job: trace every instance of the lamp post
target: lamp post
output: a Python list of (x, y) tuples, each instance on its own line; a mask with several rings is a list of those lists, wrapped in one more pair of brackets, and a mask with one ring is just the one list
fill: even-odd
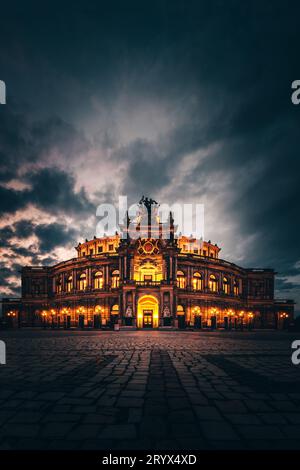
[(98, 304), (95, 308), (94, 323), (94, 328), (100, 328), (101, 324), (100, 318), (101, 320), (101, 315), (103, 312), (103, 308), (99, 305)]
[(78, 322), (79, 320), (79, 327), (82, 329), (84, 329), (84, 315), (85, 311), (84, 307), (80, 307), (77, 309), (77, 313), (79, 314)]
[(240, 326), (241, 332), (243, 329), (243, 322), (244, 312), (243, 309), (239, 314)]
[(54, 324), (55, 314), (55, 310), (53, 309), (52, 308), (50, 312), (51, 316), (51, 327), (53, 330), (55, 325)]
[(63, 308), (62, 310), (64, 326), (64, 329), (67, 329), (69, 327), (69, 323), (68, 319), (69, 309), (67, 308)]
[(234, 315), (234, 313), (232, 309), (230, 309), (228, 310), (229, 322), (229, 330), (233, 329), (232, 328), (232, 318)]
[(7, 319), (9, 328), (13, 328), (14, 324), (14, 318), (16, 317), (16, 313), (12, 310), (7, 313)]
[(282, 330), (287, 329), (288, 325), (288, 322), (289, 316), (286, 312), (282, 312), (280, 315), (280, 317), (282, 320)]
[(45, 329), (46, 327), (47, 315), (47, 311), (45, 310), (42, 311), (43, 328)]
[(217, 317), (218, 309), (216, 308), (212, 308), (211, 311), (211, 329), (216, 329), (217, 327)]
[(196, 306), (192, 311), (194, 314), (194, 324), (195, 328), (201, 329), (202, 327), (202, 322), (201, 311), (199, 306)]
[(250, 331), (253, 327), (253, 322), (254, 316), (253, 312), (249, 312), (248, 315), (248, 328)]

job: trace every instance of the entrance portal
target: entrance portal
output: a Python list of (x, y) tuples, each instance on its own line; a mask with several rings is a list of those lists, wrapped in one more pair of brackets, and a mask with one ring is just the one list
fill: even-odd
[(153, 326), (153, 311), (151, 310), (143, 310), (143, 328), (152, 328)]
[(157, 298), (151, 295), (144, 295), (138, 300), (137, 323), (138, 328), (157, 328), (159, 325), (159, 309), (158, 302)]

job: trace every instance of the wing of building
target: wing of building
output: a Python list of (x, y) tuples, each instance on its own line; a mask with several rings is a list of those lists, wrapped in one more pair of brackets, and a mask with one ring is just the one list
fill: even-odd
[(50, 267), (23, 267), (22, 272), (22, 294), (20, 299), (2, 299), (3, 314), (12, 324), (31, 326), (45, 324), (68, 327), (72, 326), (111, 327), (116, 323), (125, 328), (193, 327), (198, 328), (241, 327), (245, 325), (257, 328), (283, 328), (293, 319), (294, 301), (274, 299), (274, 279), (275, 273), (273, 269), (245, 269), (220, 258), (220, 248), (209, 241), (200, 242), (194, 238), (182, 236), (176, 238), (173, 218), (171, 212), (168, 220), (165, 224), (157, 220), (155, 227), (148, 217), (133, 224), (125, 223), (120, 234), (87, 240), (76, 247), (77, 257)]

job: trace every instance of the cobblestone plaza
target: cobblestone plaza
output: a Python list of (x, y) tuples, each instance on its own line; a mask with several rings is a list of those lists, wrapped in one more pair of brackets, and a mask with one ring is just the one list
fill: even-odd
[(296, 338), (294, 334), (270, 331), (253, 332), (131, 331), (54, 331), (28, 330), (1, 331), (1, 338), (7, 345), (7, 365), (0, 366), (0, 449), (148, 449), (285, 449), (300, 448), (300, 366), (293, 366), (291, 360), (291, 343)]

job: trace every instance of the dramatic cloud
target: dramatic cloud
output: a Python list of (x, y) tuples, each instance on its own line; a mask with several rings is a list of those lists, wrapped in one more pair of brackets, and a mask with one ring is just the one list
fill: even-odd
[(7, 85), (7, 105), (0, 107), (0, 226), (3, 294), (18, 294), (19, 267), (24, 264), (50, 264), (76, 254), (72, 249), (79, 240), (94, 236), (96, 224), (96, 208), (99, 203), (116, 201), (119, 194), (127, 194), (133, 203), (144, 193), (164, 202), (200, 202), (205, 204), (205, 237), (219, 243), (223, 257), (249, 267), (273, 267), (278, 271), (277, 296), (300, 299), (299, 202), (300, 198), (298, 142), (300, 110), (290, 102), (291, 82), (300, 77), (297, 46), (299, 31), (299, 3), (291, 1), (288, 5), (278, 1), (245, 3), (238, 1), (176, 1), (146, 4), (142, 2), (85, 5), (72, 8), (45, 5), (42, 13), (30, 6), (6, 5), (0, 20), (0, 68)]

